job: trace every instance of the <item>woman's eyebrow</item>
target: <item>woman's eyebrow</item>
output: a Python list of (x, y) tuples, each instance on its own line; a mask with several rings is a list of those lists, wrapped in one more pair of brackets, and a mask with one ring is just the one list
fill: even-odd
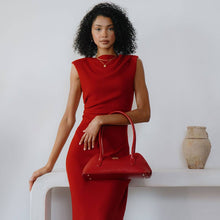
[[(113, 26), (113, 24), (108, 24), (110, 25), (106, 25), (106, 27)], [(103, 26), (99, 24), (95, 24), (95, 26), (101, 26), (101, 27)]]

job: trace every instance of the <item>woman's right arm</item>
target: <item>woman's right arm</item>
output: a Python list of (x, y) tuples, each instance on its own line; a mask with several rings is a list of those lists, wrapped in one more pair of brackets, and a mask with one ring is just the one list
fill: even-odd
[(31, 191), (33, 185), (36, 179), (40, 176), (51, 171), (52, 170), (57, 159), (69, 135), (69, 134), (73, 127), (75, 123), (75, 115), (80, 99), (82, 91), (81, 88), (79, 76), (74, 64), (72, 64), (70, 76), (70, 90), (65, 112), (61, 120), (58, 130), (54, 145), (53, 147), (47, 163), (46, 165), (33, 173), (29, 181), (29, 190)]

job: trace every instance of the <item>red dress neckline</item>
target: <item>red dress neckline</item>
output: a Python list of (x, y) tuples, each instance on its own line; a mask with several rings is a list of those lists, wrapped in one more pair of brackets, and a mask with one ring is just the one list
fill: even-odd
[(109, 59), (115, 57), (116, 58), (119, 56), (117, 55), (103, 54), (105, 55), (101, 55), (97, 57), (94, 58), (96, 58)]
[(95, 60), (96, 60), (97, 64), (100, 68), (104, 68), (103, 67), (106, 69), (107, 67), (108, 69), (113, 67), (111, 66), (116, 63), (117, 60), (118, 62), (120, 55), (121, 57), (121, 54), (117, 55), (107, 54), (103, 54), (105, 55), (101, 55), (97, 57), (92, 58)]

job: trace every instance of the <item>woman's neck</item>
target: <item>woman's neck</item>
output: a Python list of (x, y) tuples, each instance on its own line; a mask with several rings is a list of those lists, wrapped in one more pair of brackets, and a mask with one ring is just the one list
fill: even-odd
[(117, 53), (113, 50), (98, 50), (96, 56), (97, 57), (104, 55), (113, 55), (117, 56)]

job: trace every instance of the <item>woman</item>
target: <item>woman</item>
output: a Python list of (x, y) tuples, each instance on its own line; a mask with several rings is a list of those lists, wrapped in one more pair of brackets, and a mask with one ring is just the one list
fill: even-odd
[[(144, 72), (142, 63), (138, 56), (131, 55), (136, 49), (134, 28), (128, 19), (124, 11), (116, 5), (111, 3), (102, 3), (97, 5), (90, 11), (85, 16), (81, 22), (75, 41), (74, 47), (84, 58), (78, 59), (72, 62), (70, 77), (70, 90), (66, 110), (60, 123), (55, 143), (47, 163), (44, 167), (34, 172), (30, 180), (30, 191), (36, 179), (40, 176), (51, 171), (67, 138), (75, 122), (75, 115), (81, 95), (83, 93), (84, 109), (82, 121), (77, 129), (70, 145), (66, 160), (66, 168), (70, 187), (72, 203), (72, 214), (73, 220), (122, 220), (125, 212), (127, 197), (129, 180), (119, 180), (85, 181), (82, 176), (82, 169), (91, 157), (100, 152), (97, 137), (101, 126), (104, 126), (103, 144), (106, 155), (123, 156), (129, 154), (129, 149), (127, 137), (127, 126), (129, 122), (122, 114), (108, 114), (115, 110), (120, 110), (125, 112), (130, 116), (134, 123), (144, 122), (148, 122), (150, 118), (150, 108), (147, 88), (145, 82)], [(134, 93), (137, 105), (137, 109), (131, 110)]]

